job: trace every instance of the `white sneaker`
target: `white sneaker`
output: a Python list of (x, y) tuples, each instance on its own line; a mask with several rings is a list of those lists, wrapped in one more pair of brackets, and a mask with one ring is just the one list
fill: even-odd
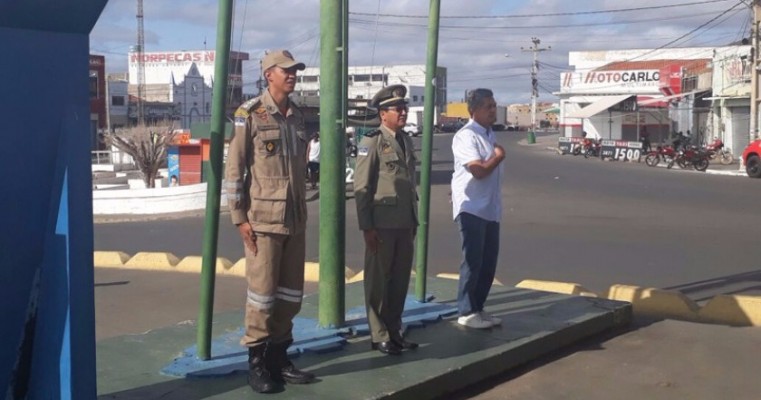
[(483, 319), (480, 313), (474, 313), (466, 316), (462, 316), (458, 318), (457, 322), (461, 325), (472, 328), (479, 329), (487, 329), (492, 327), (493, 323), (488, 320)]
[(496, 317), (490, 314), (485, 311), (481, 311), (480, 313), (483, 320), (491, 322), (493, 326), (497, 326), (501, 325), (502, 321), (501, 318)]

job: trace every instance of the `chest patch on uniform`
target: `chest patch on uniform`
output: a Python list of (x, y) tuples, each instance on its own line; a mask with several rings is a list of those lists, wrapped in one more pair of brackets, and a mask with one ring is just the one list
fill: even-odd
[(276, 145), (275, 141), (267, 141), (265, 144), (265, 149), (268, 154), (274, 154), (277, 148), (277, 143)]
[(381, 146), (381, 153), (384, 154), (389, 154), (393, 152), (393, 150), (389, 142), (383, 142)]
[(261, 107), (254, 110), (254, 114), (257, 118), (259, 120), (262, 122), (269, 122), (269, 114), (266, 109), (267, 108)]
[(368, 147), (358, 147), (357, 151), (357, 155), (360, 156), (367, 156), (369, 152), (369, 151)]

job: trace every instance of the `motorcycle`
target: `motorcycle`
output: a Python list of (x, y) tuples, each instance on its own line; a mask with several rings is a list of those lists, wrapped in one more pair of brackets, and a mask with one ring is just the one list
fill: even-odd
[(695, 170), (703, 172), (709, 167), (709, 157), (707, 152), (697, 148), (696, 146), (688, 146), (677, 153), (676, 157), (671, 160), (667, 166), (667, 168), (671, 169), (675, 163), (684, 169), (692, 166)]
[(584, 144), (584, 158), (595, 157), (600, 157), (601, 145), (602, 139), (595, 140), (591, 139), (585, 139)]
[(705, 150), (708, 154), (711, 160), (718, 158), (722, 165), (727, 165), (731, 164), (734, 160), (733, 154), (729, 150), (725, 148), (722, 140), (716, 137), (713, 142), (705, 146)]
[(667, 163), (671, 163), (677, 154), (676, 150), (671, 146), (657, 146), (656, 150), (651, 151), (646, 154), (645, 161), (647, 165), (653, 167), (657, 166), (660, 162), (662, 160)]

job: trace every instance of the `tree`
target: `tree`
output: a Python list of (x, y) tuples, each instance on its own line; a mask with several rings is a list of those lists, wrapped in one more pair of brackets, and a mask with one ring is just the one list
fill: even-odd
[(112, 133), (105, 133), (104, 138), (106, 143), (115, 147), (131, 156), (142, 175), (146, 188), (154, 188), (159, 168), (165, 164), (167, 156), (167, 148), (172, 142), (176, 134), (172, 125), (156, 125), (154, 126), (141, 126), (119, 129)]

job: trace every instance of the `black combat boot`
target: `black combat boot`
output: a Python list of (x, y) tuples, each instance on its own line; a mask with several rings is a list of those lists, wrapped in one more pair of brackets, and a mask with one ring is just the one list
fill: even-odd
[(249, 386), (256, 392), (261, 393), (273, 393), (276, 389), (276, 384), (273, 380), (266, 366), (266, 360), (265, 353), (268, 352), (267, 344), (261, 344), (254, 347), (248, 348), (248, 361), (249, 365), (248, 382)]
[(311, 383), (315, 378), (314, 374), (297, 369), (295, 365), (288, 359), (287, 352), (288, 347), (292, 344), (293, 340), (289, 340), (279, 343), (270, 343), (268, 347), (267, 368), (275, 381), (283, 381), (290, 384), (304, 384)]

